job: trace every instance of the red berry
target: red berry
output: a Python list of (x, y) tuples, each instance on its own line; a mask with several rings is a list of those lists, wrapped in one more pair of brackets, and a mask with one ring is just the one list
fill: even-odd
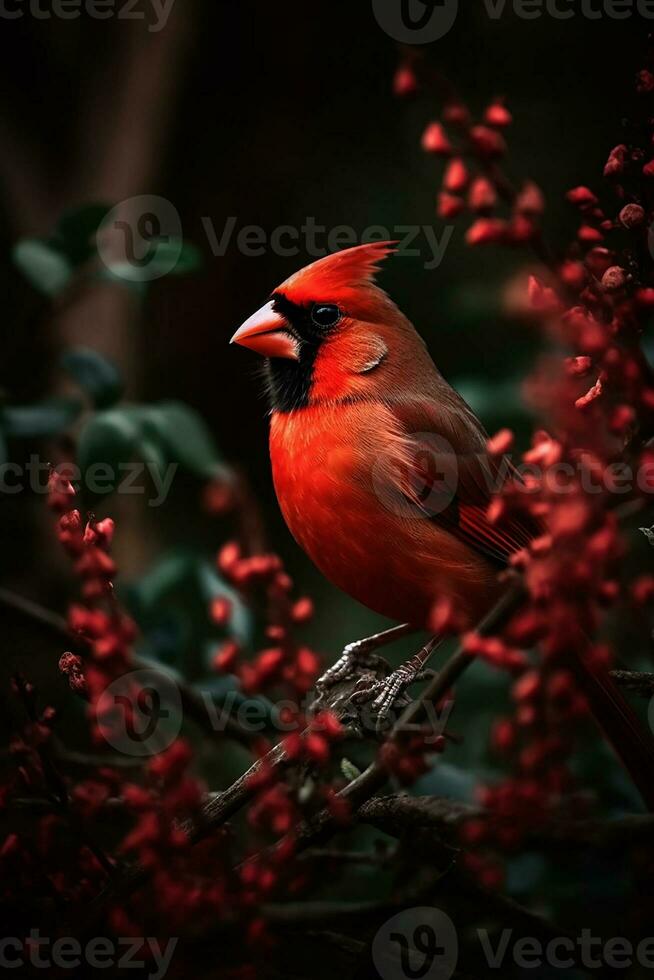
[(454, 158), (449, 164), (445, 172), (443, 183), (444, 189), (451, 193), (457, 194), (462, 192), (467, 186), (469, 179), (469, 173), (463, 161), (459, 158)]
[(452, 145), (446, 133), (441, 124), (437, 122), (432, 122), (425, 130), (422, 137), (422, 148), (427, 152), (449, 157), (453, 151)]
[(488, 125), (503, 128), (509, 126), (512, 121), (512, 115), (503, 103), (498, 101), (491, 104), (486, 110), (484, 116), (485, 121)]

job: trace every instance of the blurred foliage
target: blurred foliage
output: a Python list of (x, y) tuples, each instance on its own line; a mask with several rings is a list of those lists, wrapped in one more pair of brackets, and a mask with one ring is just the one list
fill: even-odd
[[(58, 366), (79, 391), (79, 397), (51, 398), (30, 406), (0, 406), (0, 462), (9, 459), (8, 443), (12, 440), (49, 439), (71, 435), (77, 442), (76, 461), (80, 471), (80, 483), (87, 502), (113, 494), (125, 477), (125, 466), (136, 460), (146, 462), (162, 480), (170, 467), (178, 468), (200, 483), (221, 477), (229, 482), (230, 474), (209, 428), (196, 410), (176, 400), (147, 406), (123, 402), (124, 382), (116, 366), (93, 349), (76, 348), (65, 351)], [(124, 587), (124, 598), (140, 629), (138, 653), (146, 659), (166, 666), (221, 704), (231, 692), (234, 709), (248, 699), (238, 694), (236, 679), (211, 674), (211, 659), (219, 642), (231, 638), (246, 646), (252, 642), (252, 617), (238, 596), (218, 575), (208, 555), (182, 550), (163, 555), (140, 579)], [(148, 283), (133, 281), (128, 266), (106, 266), (97, 250), (104, 223), (113, 208), (104, 204), (93, 204), (65, 213), (49, 238), (20, 240), (13, 250), (13, 261), (36, 290), (53, 300), (87, 273), (142, 292)], [(199, 250), (192, 244), (172, 238), (152, 241), (146, 262), (150, 279), (193, 272), (202, 264)], [(221, 631), (210, 622), (207, 608), (218, 596), (229, 600), (233, 613), (229, 625)], [(106, 490), (90, 492), (87, 476), (92, 467), (102, 468)], [(259, 699), (272, 718), (273, 706), (264, 699)]]
[[(137, 268), (133, 263), (117, 261), (101, 265), (96, 273), (100, 279), (126, 286), (139, 294), (144, 294), (147, 290), (149, 282), (163, 278), (167, 275), (184, 275), (198, 270), (202, 264), (201, 252), (193, 245), (171, 235), (165, 239), (151, 239), (148, 250)], [(147, 281), (142, 278), (140, 268), (147, 268)]]
[[(80, 392), (77, 397), (53, 398), (32, 405), (0, 407), (0, 460), (7, 458), (11, 441), (75, 435), (81, 472), (99, 464), (109, 465), (119, 481), (121, 464), (137, 459), (149, 463), (161, 477), (169, 466), (178, 466), (194, 480), (203, 481), (228, 473), (222, 454), (201, 415), (179, 400), (139, 405), (122, 401), (124, 384), (114, 365), (92, 350), (79, 348), (65, 352), (59, 365)], [(208, 546), (206, 552), (188, 548), (165, 551), (143, 576), (122, 587), (122, 597), (140, 629), (137, 650), (142, 658), (160, 663), (221, 705), (228, 699), (233, 711), (249, 700), (233, 677), (215, 677), (210, 665), (217, 646), (231, 638), (247, 649), (255, 646), (254, 625), (249, 610), (216, 572)], [(487, 351), (488, 320), (495, 317), (508, 334), (498, 297), (485, 294), (480, 284), (443, 298), (440, 316), (452, 324), (451, 348), (468, 348), (473, 337), (479, 345), (478, 373), (461, 374), (452, 381), (491, 430), (508, 424), (521, 436), (532, 424), (520, 394), (520, 360), (529, 352), (530, 340), (511, 348), (511, 357), (499, 342)], [(97, 237), (111, 207), (98, 203), (66, 214), (48, 238), (21, 240), (13, 250), (14, 263), (37, 292), (56, 301), (79, 279), (92, 276), (144, 295), (150, 284), (133, 280), (131, 266), (107, 266), (98, 254)], [(506, 679), (479, 665), (459, 688), (452, 728), (463, 739), (410, 790), (415, 794), (432, 794), (472, 803), (479, 778), (491, 779), (500, 774), (487, 749), (491, 725), (506, 709)], [(565, 906), (569, 877), (560, 869), (551, 869), (540, 856), (527, 855), (509, 863), (507, 890), (516, 897), (538, 887), (554, 907)], [(613, 758), (589, 741), (588, 752), (578, 759), (579, 770), (591, 775), (612, 812), (639, 805)], [(200, 268), (200, 254), (193, 245), (173, 239), (153, 242), (146, 261), (150, 275), (182, 275)], [(351, 608), (346, 623), (333, 613), (336, 601), (318, 604), (317, 630), (321, 636), (336, 636), (335, 627), (347, 632), (349, 640), (374, 630), (369, 613)], [(349, 897), (384, 893), (392, 880), (389, 871), (362, 867), (350, 885)], [(370, 761), (369, 748), (349, 745), (342, 772), (349, 780)], [(206, 766), (221, 766), (217, 781), (240, 774), (239, 749), (228, 749)], [(207, 608), (216, 597), (228, 598), (234, 612), (226, 629), (213, 626)], [(368, 846), (381, 835), (360, 828), (351, 838)], [(325, 894), (342, 895), (341, 882), (325, 882)], [(270, 720), (274, 720), (275, 706), (261, 698)]]
[(199, 415), (187, 406), (172, 402), (151, 406), (145, 406), (128, 404), (98, 412), (88, 419), (80, 432), (78, 448), (78, 462), (83, 473), (93, 467), (106, 465), (111, 473), (112, 484), (106, 493), (113, 493), (125, 475), (121, 467), (137, 458), (156, 468), (160, 479), (164, 478), (168, 467), (177, 466), (201, 479), (213, 479), (224, 469), (218, 449), (208, 429)]
[(123, 381), (115, 366), (95, 352), (84, 348), (76, 348), (65, 353), (61, 360), (61, 366), (90, 398), (94, 407), (98, 409), (109, 408), (118, 401), (123, 391)]
[(81, 401), (67, 398), (51, 398), (30, 406), (7, 406), (0, 408), (0, 430), (6, 439), (27, 439), (48, 437), (62, 434), (69, 429), (82, 413), (83, 405)]
[(97, 254), (97, 231), (111, 209), (108, 205), (93, 204), (68, 212), (63, 216), (50, 236), (43, 239), (25, 239), (18, 242), (12, 251), (15, 263), (35, 289), (47, 296), (54, 297), (62, 293), (71, 282), (76, 272)]
[[(37, 291), (51, 298), (59, 297), (79, 276), (86, 274), (130, 288), (143, 295), (151, 281), (170, 275), (182, 276), (197, 270), (202, 266), (201, 252), (193, 244), (174, 237), (152, 239), (148, 245), (148, 251), (137, 269), (128, 261), (108, 263), (99, 250), (102, 236), (107, 230), (104, 226), (105, 221), (113, 212), (112, 206), (104, 204), (91, 204), (68, 212), (61, 218), (52, 234), (46, 238), (22, 239), (12, 249), (14, 263)], [(147, 282), (140, 273), (142, 267), (147, 267)]]
[[(139, 580), (126, 587), (124, 594), (128, 607), (147, 635), (141, 650), (147, 655), (163, 662), (179, 671), (192, 682), (205, 678), (210, 671), (211, 657), (218, 643), (229, 637), (246, 646), (251, 642), (253, 627), (251, 614), (240, 598), (219, 576), (211, 562), (204, 557), (188, 551), (180, 550), (163, 555), (154, 567)], [(232, 613), (228, 627), (220, 630), (210, 624), (207, 611), (212, 601), (217, 598), (226, 598), (230, 603)]]

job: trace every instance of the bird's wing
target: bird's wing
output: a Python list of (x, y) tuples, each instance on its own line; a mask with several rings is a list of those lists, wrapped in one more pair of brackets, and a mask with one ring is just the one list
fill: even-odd
[(455, 392), (443, 383), (444, 389), (437, 403), (433, 400), (393, 403), (392, 410), (404, 434), (408, 470), (402, 477), (404, 493), (432, 520), (495, 564), (505, 566), (513, 553), (525, 547), (538, 532), (537, 526), (526, 517), (522, 520), (512, 517), (500, 523), (491, 523), (487, 515), (490, 502), (502, 489), (508, 480), (517, 478), (516, 471), (508, 459), (497, 460), (490, 457), (486, 449), (487, 436), (483, 428), (470, 409)]

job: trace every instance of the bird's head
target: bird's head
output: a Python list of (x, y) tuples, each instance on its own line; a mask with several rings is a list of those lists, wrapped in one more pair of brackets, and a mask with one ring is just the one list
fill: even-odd
[(398, 362), (397, 351), (413, 345), (418, 338), (410, 324), (389, 297), (374, 281), (380, 264), (395, 248), (397, 243), (385, 242), (362, 245), (332, 254), (300, 270), (274, 291), (269, 302), (243, 324), (233, 337), (232, 342), (253, 349), (267, 358), (267, 373), (273, 410), (290, 411), (307, 405), (367, 396), (393, 361)]

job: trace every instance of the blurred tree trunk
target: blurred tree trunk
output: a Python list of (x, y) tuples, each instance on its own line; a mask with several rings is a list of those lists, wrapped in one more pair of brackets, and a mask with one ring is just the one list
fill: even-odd
[[(75, 145), (68, 150), (68, 158), (73, 161), (64, 190), (55, 190), (58, 175), (64, 170), (65, 153), (57, 160), (43, 159), (40, 150), (24, 142), (6, 113), (0, 113), (0, 176), (5, 194), (6, 210), (15, 236), (47, 235), (63, 212), (94, 201), (116, 204), (137, 195), (156, 193), (162, 178), (162, 166), (191, 45), (195, 6), (191, 0), (175, 4), (167, 26), (158, 32), (149, 32), (144, 22), (123, 23), (115, 34), (121, 41), (108, 65), (97, 70), (94, 84), (87, 88), (76, 111)], [(141, 301), (135, 291), (115, 284), (91, 281), (76, 288), (70, 299), (50, 320), (53, 349), (60, 350), (77, 345), (90, 346), (116, 363), (124, 377), (129, 398), (136, 398), (142, 386), (140, 336)], [(121, 523), (117, 544), (119, 560), (128, 558), (131, 571), (143, 567), (152, 551), (152, 536), (137, 530), (138, 517), (134, 507), (117, 498), (112, 501), (112, 511)]]

